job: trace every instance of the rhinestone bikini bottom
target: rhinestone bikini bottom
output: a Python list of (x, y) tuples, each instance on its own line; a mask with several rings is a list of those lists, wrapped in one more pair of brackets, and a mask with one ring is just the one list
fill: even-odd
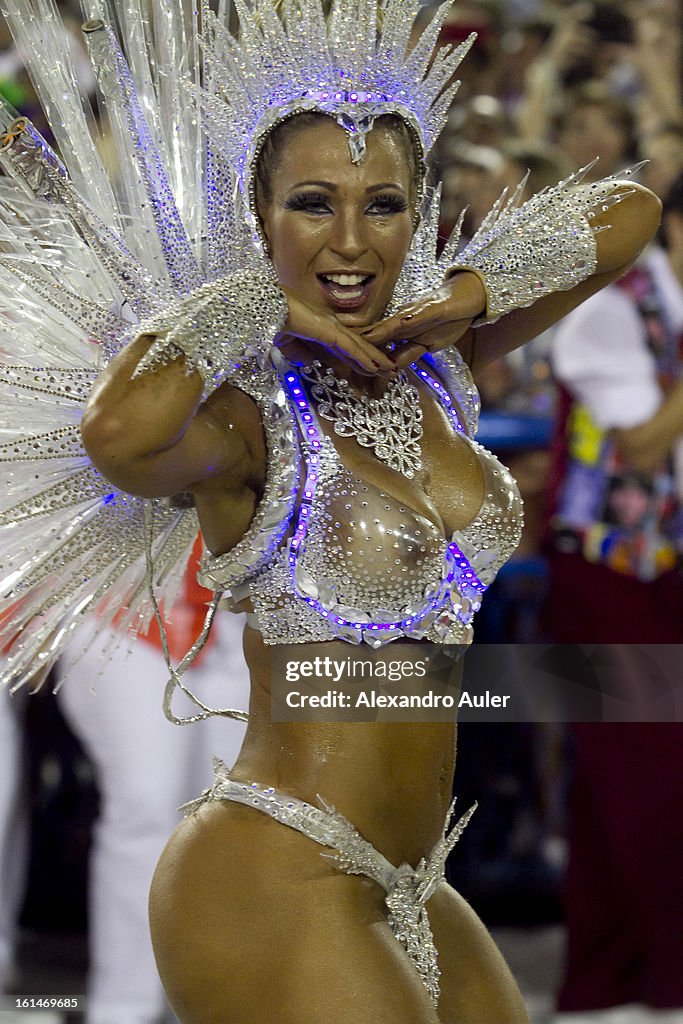
[(440, 998), (438, 956), (430, 925), (426, 904), (444, 877), (446, 859), (460, 837), (476, 807), (472, 807), (448, 830), (453, 813), (453, 803), (449, 808), (443, 837), (438, 841), (428, 859), (423, 858), (415, 868), (405, 863), (396, 867), (358, 833), (350, 822), (319, 796), (320, 808), (276, 790), (253, 783), (239, 782), (230, 778), (228, 769), (222, 761), (214, 759), (215, 784), (198, 799), (185, 808), (191, 810), (208, 800), (228, 800), (251, 806), (335, 852), (321, 855), (332, 859), (339, 869), (349, 874), (360, 874), (370, 878), (383, 887), (390, 928), (414, 965), (435, 1006)]

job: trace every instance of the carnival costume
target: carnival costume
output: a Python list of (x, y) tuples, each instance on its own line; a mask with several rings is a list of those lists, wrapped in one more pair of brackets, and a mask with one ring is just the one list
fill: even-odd
[[(228, 8), (158, 2), (148, 18), (138, 0), (116, 0), (114, 25), (105, 0), (83, 0), (84, 35), (119, 161), (114, 175), (105, 172), (74, 72), (70, 45), (52, 0), (5, 0), (4, 8), (56, 138), (59, 155), (26, 119), (5, 117), (0, 162), (12, 180), (0, 181), (2, 398), (8, 413), (0, 455), (6, 469), (0, 516), (4, 542), (0, 578), (6, 610), (0, 640), (10, 647), (2, 682), (13, 684), (53, 664), (89, 612), (144, 632), (158, 603), (169, 611), (199, 525), (187, 496), (150, 500), (130, 496), (111, 485), (88, 461), (78, 433), (81, 411), (95, 379), (112, 357), (141, 332), (156, 335), (134, 376), (179, 359), (203, 377), (205, 398), (226, 381), (252, 397), (260, 408), (268, 450), (265, 490), (246, 536), (229, 553), (204, 559), (202, 580), (217, 591), (205, 627), (221, 598), (252, 600), (253, 622), (268, 643), (337, 639), (379, 647), (397, 637), (466, 644), (482, 593), (517, 543), (522, 520), (518, 491), (504, 467), (473, 440), (479, 404), (469, 371), (455, 349), (422, 359), (391, 384), (383, 400), (358, 399), (325, 366), (292, 367), (271, 344), (287, 320), (287, 305), (263, 245), (255, 202), (255, 165), (269, 131), (298, 113), (313, 112), (333, 118), (347, 134), (351, 160), (360, 164), (373, 122), (387, 113), (402, 118), (422, 164), (446, 118), (458, 85), (451, 79), (473, 40), (433, 53), (451, 2), (442, 3), (416, 42), (411, 35), (420, 0), (334, 0), (326, 18), (321, 0), (236, 0), (240, 39), (228, 32)], [(581, 172), (520, 206), (521, 188), (500, 200), (458, 257), (458, 230), (437, 258), (439, 190), (423, 195), (414, 240), (393, 298), (393, 308), (431, 292), (458, 266), (478, 273), (488, 292), (483, 324), (589, 277), (597, 263), (592, 217), (624, 196), (613, 194), (614, 179), (578, 188)], [(434, 525), (348, 472), (317, 416), (333, 420), (336, 432), (353, 436), (393, 469), (412, 477), (420, 465), (419, 385), (443, 407), (455, 431), (480, 459), (486, 486), (484, 503), (470, 526), (444, 539)], [(352, 828), (329, 810), (301, 809), (287, 797), (268, 790), (250, 803), (340, 852), (340, 867), (387, 882), (390, 920), (434, 1000), (438, 999), (438, 968), (423, 904), (444, 872), (440, 848), (427, 866), (391, 868)], [(221, 776), (213, 794), (218, 799), (245, 799), (239, 787)], [(171, 718), (170, 697), (192, 652), (173, 673), (166, 709)]]

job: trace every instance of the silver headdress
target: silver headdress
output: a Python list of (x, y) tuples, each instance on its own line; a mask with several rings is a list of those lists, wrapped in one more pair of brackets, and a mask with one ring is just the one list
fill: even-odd
[(452, 6), (452, 0), (441, 4), (417, 41), (413, 37), (414, 24), (421, 5), (418, 0), (334, 0), (328, 17), (324, 16), (321, 0), (283, 0), (279, 17), (271, 0), (256, 0), (249, 8), (243, 0), (234, 0), (241, 21), (238, 41), (209, 13), (203, 44), (208, 83), (200, 94), (208, 130), (236, 176), (248, 209), (255, 214), (254, 167), (264, 140), (274, 127), (296, 114), (312, 111), (329, 115), (347, 132), (352, 162), (359, 163), (364, 159), (367, 135), (379, 116), (397, 114), (410, 128), (420, 157), (423, 161), (445, 124), (449, 108), (460, 84), (452, 78), (476, 37), (474, 33), (459, 46), (436, 49), (443, 22)]
[[(78, 428), (83, 405), (97, 374), (150, 318), (165, 316), (187, 295), (229, 275), (256, 272), (272, 279), (272, 270), (247, 217), (252, 163), (269, 129), (298, 110), (319, 110), (335, 118), (347, 130), (354, 155), (360, 160), (366, 133), (381, 113), (397, 113), (409, 124), (423, 157), (442, 127), (456, 87), (451, 78), (470, 43), (432, 55), (450, 2), (443, 3), (414, 46), (411, 36), (419, 0), (335, 0), (326, 19), (321, 0), (285, 0), (277, 14), (274, 0), (236, 1), (241, 38), (229, 34), (230, 5), (220, 0), (217, 16), (204, 3), (83, 0), (84, 38), (97, 84), (99, 105), (110, 141), (105, 166), (100, 128), (93, 117), (77, 69), (75, 48), (53, 0), (4, 0), (3, 11), (25, 60), (57, 145), (55, 151), (30, 122), (5, 105), (0, 110), (0, 163), (8, 176), (0, 180), (0, 395), (4, 415), (0, 452), (3, 477), (0, 499), (0, 646), (7, 649), (0, 682), (17, 684), (36, 671), (44, 676), (91, 611), (132, 631), (145, 631), (153, 611), (147, 588), (151, 551), (155, 586), (168, 613), (199, 527), (195, 512), (182, 501), (146, 500), (122, 493), (95, 470), (83, 449)], [(292, 426), (273, 367), (253, 364), (240, 383), (261, 405), (272, 454), (268, 488), (271, 510), (263, 509), (263, 546), (280, 541), (297, 482), (280, 474), (278, 452), (292, 449)], [(442, 274), (429, 244), (428, 268), (409, 261), (403, 288), (432, 285)], [(422, 229), (436, 240), (436, 226), (427, 219)], [(253, 565), (253, 550), (235, 555)]]
[[(283, 540), (295, 503), (298, 481), (291, 454), (297, 440), (293, 416), (266, 347), (282, 324), (283, 301), (270, 263), (258, 242), (252, 181), (256, 157), (270, 129), (299, 111), (314, 110), (334, 118), (348, 134), (352, 157), (361, 160), (366, 133), (382, 114), (398, 114), (411, 130), (423, 157), (443, 126), (457, 84), (451, 78), (472, 41), (433, 54), (450, 2), (441, 4), (417, 41), (412, 35), (420, 0), (333, 0), (326, 19), (322, 0), (282, 0), (235, 0), (241, 38), (230, 35), (228, 0), (219, 0), (217, 16), (190, 0), (82, 0), (85, 36), (111, 145), (105, 148), (78, 79), (73, 45), (53, 0), (3, 0), (3, 10), (28, 68), (59, 150), (54, 150), (27, 119), (0, 103), (0, 163), (9, 177), (0, 179), (0, 405), (5, 417), (0, 427), (0, 648), (6, 651), (0, 682), (18, 684), (35, 671), (47, 672), (91, 611), (132, 631), (145, 631), (154, 609), (148, 586), (151, 581), (168, 613), (198, 530), (197, 516), (185, 500), (140, 499), (121, 492), (95, 471), (82, 446), (78, 422), (95, 377), (145, 323), (171, 332), (188, 317), (198, 332), (200, 306), (215, 329), (214, 304), (221, 306), (220, 329), (194, 338), (194, 363), (205, 370), (207, 390), (229, 377), (259, 404), (269, 445), (268, 477), (251, 536), (229, 553), (234, 579), (254, 571)], [(500, 285), (487, 310), (491, 318), (586, 277), (595, 263), (591, 216), (613, 198), (610, 179), (576, 198), (577, 175), (518, 209), (518, 193), (497, 208), (462, 255)], [(457, 252), (458, 230), (437, 259), (439, 193), (426, 206), (394, 295), (395, 304), (414, 299), (441, 283)], [(201, 349), (215, 335), (216, 353)]]

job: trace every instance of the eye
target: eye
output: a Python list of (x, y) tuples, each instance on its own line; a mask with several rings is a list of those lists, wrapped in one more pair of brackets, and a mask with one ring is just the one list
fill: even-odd
[(329, 197), (322, 193), (306, 192), (302, 192), (293, 195), (285, 201), (284, 205), (285, 209), (304, 212), (315, 215), (326, 214), (331, 212)]
[(395, 193), (387, 193), (375, 196), (367, 209), (367, 213), (374, 216), (387, 216), (403, 212), (408, 208), (408, 204), (406, 200), (402, 195)]

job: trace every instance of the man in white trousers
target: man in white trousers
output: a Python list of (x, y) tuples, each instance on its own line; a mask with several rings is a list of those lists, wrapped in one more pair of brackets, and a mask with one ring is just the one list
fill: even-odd
[[(112, 631), (104, 631), (72, 665), (73, 651), (65, 659), (66, 679), (57, 696), (65, 719), (93, 763), (100, 795), (100, 812), (95, 826), (89, 870), (89, 963), (85, 1024), (158, 1024), (168, 1013), (153, 957), (147, 919), (147, 898), (152, 874), (164, 844), (181, 817), (180, 805), (196, 796), (211, 783), (211, 756), (215, 754), (231, 765), (240, 748), (245, 726), (220, 717), (182, 727), (174, 726), (163, 717), (162, 700), (169, 673), (159, 647), (144, 640), (125, 640), (111, 648)], [(186, 673), (185, 681), (209, 706), (248, 708), (248, 675), (240, 644), (244, 617), (219, 612), (204, 656)], [(18, 730), (6, 707), (0, 719), (0, 731), (9, 731), (11, 743), (0, 743), (9, 771), (0, 778), (0, 844), (7, 844), (18, 782)], [(178, 700), (177, 714), (194, 714), (195, 708)], [(12, 936), (5, 937), (9, 957)], [(8, 916), (3, 905), (3, 927)]]

